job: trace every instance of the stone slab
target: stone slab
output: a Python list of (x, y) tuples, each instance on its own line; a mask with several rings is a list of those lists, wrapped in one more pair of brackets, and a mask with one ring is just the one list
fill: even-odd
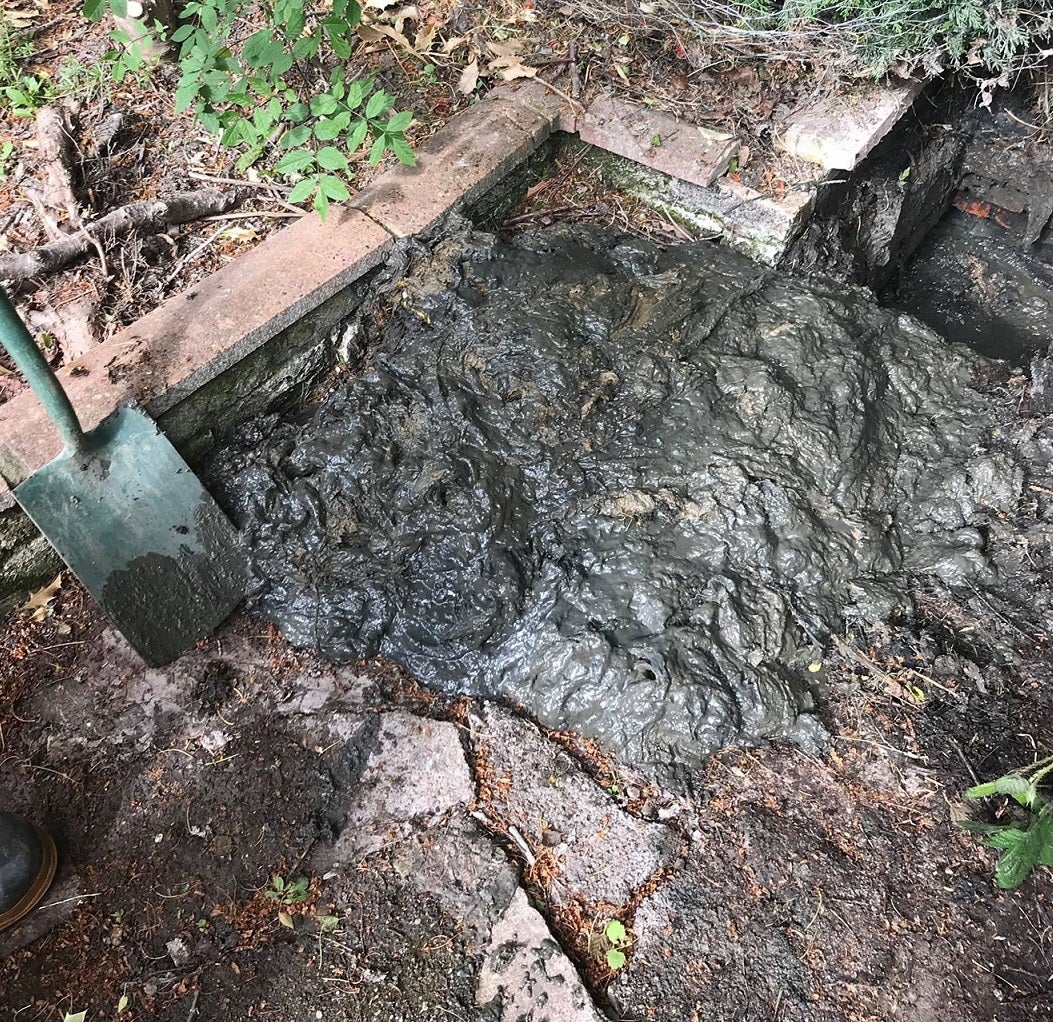
[(578, 121), (579, 136), (583, 141), (672, 176), (702, 186), (708, 186), (727, 172), (729, 161), (740, 145), (735, 138), (717, 139), (708, 136), (697, 126), (667, 113), (604, 96), (595, 100)]
[(416, 167), (397, 166), (382, 174), (352, 199), (352, 204), (397, 238), (409, 237), (425, 231), (450, 212), (471, 204), (537, 148), (558, 127), (562, 109), (537, 82), (526, 82), (502, 87), (457, 116), (416, 150)]
[[(85, 428), (91, 428), (122, 403), (136, 403), (156, 417), (246, 356), (380, 262), (393, 242), (386, 231), (354, 209), (334, 209), (324, 224), (313, 213), (275, 235), (182, 294), (175, 297), (58, 373)], [(0, 474), (12, 487), (60, 454), (63, 445), (36, 397), (27, 390), (0, 407)]]
[(816, 172), (817, 180), (788, 190), (780, 197), (766, 195), (724, 176), (706, 188), (607, 153), (597, 152), (586, 157), (587, 161), (608, 184), (633, 196), (677, 222), (691, 226), (704, 237), (720, 238), (727, 245), (766, 265), (775, 265), (806, 222), (822, 182), (820, 172)]
[(924, 87), (924, 81), (909, 81), (896, 84), (873, 83), (851, 90), (827, 96), (798, 108), (790, 116), (783, 129), (782, 144), (791, 153), (826, 170), (853, 170), (891, 129), (908, 110)]

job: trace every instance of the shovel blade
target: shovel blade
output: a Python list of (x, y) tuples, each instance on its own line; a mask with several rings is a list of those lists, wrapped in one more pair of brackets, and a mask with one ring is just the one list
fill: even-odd
[(168, 663), (199, 639), (211, 633), (242, 599), (247, 577), (245, 558), (237, 532), (168, 440), (147, 416), (121, 407), (89, 434), (89, 454), (62, 454), (16, 488), (14, 496), (140, 656), (153, 667)]

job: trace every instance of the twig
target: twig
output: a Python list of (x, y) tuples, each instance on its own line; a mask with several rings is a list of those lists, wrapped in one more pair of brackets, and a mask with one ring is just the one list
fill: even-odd
[(52, 902), (39, 906), (38, 911), (42, 911), (48, 909), (56, 907), (69, 903), (99, 897), (104, 892), (95, 892), (90, 894), (84, 894)]
[(577, 65), (577, 44), (575, 40), (570, 40), (568, 48), (568, 56), (570, 71), (571, 82), (570, 95), (573, 100), (579, 100), (581, 91), (581, 83)]
[(187, 1022), (191, 1022), (197, 1014), (197, 1008), (200, 991), (198, 988), (194, 993), (187, 1018)]
[(191, 261), (204, 251), (225, 231), (227, 227), (221, 227), (216, 230), (203, 242), (190, 251), (187, 255), (178, 260), (168, 276), (162, 281), (160, 286), (162, 290), (168, 287), (179, 274), (187, 263)]
[(507, 833), (523, 854), (529, 867), (536, 865), (536, 857), (516, 827), (510, 824), (507, 828)]
[(543, 85), (555, 94), (569, 103), (575, 108), (577, 112), (584, 114), (586, 109), (581, 103), (574, 99), (564, 91), (559, 89), (539, 75), (533, 79)]
[(193, 179), (218, 184), (228, 184), (233, 186), (287, 192), (291, 191), (292, 186), (286, 186), (273, 182), (260, 182), (228, 177), (210, 175), (200, 171), (190, 170), (187, 176)]
[(224, 193), (216, 190), (177, 193), (166, 198), (136, 202), (124, 206), (85, 226), (81, 233), (67, 235), (29, 252), (0, 256), (0, 279), (15, 281), (55, 272), (86, 253), (93, 243), (92, 238), (108, 245), (137, 230), (156, 230), (168, 224), (182, 223), (229, 211), (241, 201), (236, 193)]
[(297, 218), (305, 215), (305, 211), (301, 209), (273, 211), (243, 211), (216, 215), (203, 218), (204, 222), (228, 221), (241, 219), (262, 218)]

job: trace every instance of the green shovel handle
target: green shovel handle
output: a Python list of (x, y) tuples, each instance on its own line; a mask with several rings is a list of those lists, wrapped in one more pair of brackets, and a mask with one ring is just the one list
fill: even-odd
[(69, 452), (78, 452), (86, 448), (86, 437), (68, 397), (10, 301), (5, 290), (0, 286), (0, 341), (39, 399), (48, 415), (60, 433)]

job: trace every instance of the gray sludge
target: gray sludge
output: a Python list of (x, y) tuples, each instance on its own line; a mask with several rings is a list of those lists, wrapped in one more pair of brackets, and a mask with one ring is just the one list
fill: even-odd
[(780, 278), (724, 250), (702, 244), (666, 249), (615, 234), (569, 229), (524, 236), (507, 245), (477, 234), (417, 267), (365, 370), (312, 410), (255, 423), (212, 469), (253, 548), (257, 609), (277, 623), (290, 640), (338, 661), (382, 653), (439, 689), (518, 700), (545, 723), (597, 736), (638, 764), (663, 776), (721, 746), (783, 736), (810, 746), (822, 741), (806, 670), (824, 638), (852, 617), (875, 621), (909, 600), (909, 577), (933, 572), (949, 584), (989, 584), (998, 572), (985, 552), (985, 525), (1017, 503), (1023, 472), (993, 447), (994, 402), (968, 386), (978, 358), (840, 284)]

